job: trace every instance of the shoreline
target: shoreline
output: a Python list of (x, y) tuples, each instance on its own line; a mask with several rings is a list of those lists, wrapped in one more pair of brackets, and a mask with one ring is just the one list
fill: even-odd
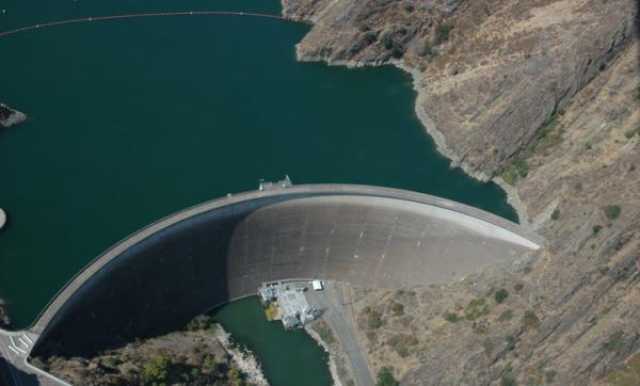
[(319, 334), (308, 325), (304, 327), (305, 332), (319, 345), (320, 345), (327, 354), (328, 358), (328, 365), (332, 380), (333, 380), (333, 386), (343, 386), (342, 381), (339, 376), (338, 371), (337, 365), (335, 359), (336, 354), (333, 352), (327, 343), (323, 341)]
[(242, 349), (230, 340), (231, 334), (224, 329), (219, 323), (215, 328), (214, 335), (223, 347), (231, 357), (232, 362), (246, 375), (248, 381), (257, 386), (270, 386), (259, 363), (254, 353), (246, 349)]
[(434, 142), (436, 151), (446, 158), (450, 161), (450, 168), (459, 168), (467, 175), (481, 182), (493, 182), (501, 188), (505, 193), (507, 197), (507, 203), (513, 207), (516, 212), (520, 224), (528, 229), (533, 230), (533, 225), (530, 219), (525, 205), (518, 193), (517, 188), (506, 183), (500, 176), (492, 177), (482, 172), (473, 170), (466, 162), (447, 145), (446, 137), (436, 126), (424, 107), (422, 101), (424, 97), (419, 85), (423, 78), (421, 73), (415, 69), (404, 64), (402, 60), (391, 60), (387, 62), (375, 63), (364, 63), (356, 61), (341, 61), (329, 60), (325, 58), (316, 56), (312, 57), (303, 57), (300, 52), (300, 43), (295, 45), (296, 56), (296, 60), (300, 62), (321, 62), (331, 66), (341, 66), (351, 69), (369, 67), (380, 67), (390, 65), (410, 75), (412, 79), (413, 88), (416, 93), (414, 108), (415, 113), (423, 128)]

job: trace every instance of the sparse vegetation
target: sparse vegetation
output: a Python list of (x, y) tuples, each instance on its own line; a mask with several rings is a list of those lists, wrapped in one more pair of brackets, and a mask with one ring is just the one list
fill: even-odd
[(524, 288), (524, 284), (520, 283), (518, 283), (514, 285), (514, 290), (517, 292), (519, 292)]
[(604, 206), (604, 210), (605, 214), (609, 220), (615, 220), (620, 216), (621, 212), (621, 207), (617, 205), (609, 205), (605, 207)]
[(509, 296), (509, 292), (505, 289), (503, 288), (495, 292), (494, 296), (496, 303), (500, 304), (504, 302), (508, 297)]
[(316, 331), (324, 343), (331, 345), (335, 343), (336, 341), (334, 334), (330, 327), (323, 320), (319, 320), (314, 326), (315, 331)]
[(475, 299), (470, 302), (467, 306), (464, 311), (465, 318), (470, 321), (475, 320), (479, 318), (488, 314), (489, 312), (489, 306), (484, 298), (478, 298), (480, 299)]
[(607, 379), (611, 386), (635, 386), (640, 385), (640, 354), (636, 354), (628, 360), (625, 367), (619, 370), (615, 371), (608, 375)]
[(613, 333), (605, 343), (603, 347), (608, 351), (618, 351), (623, 348), (624, 344), (624, 332), (622, 331), (618, 331), (614, 333)]
[(399, 386), (399, 382), (397, 381), (393, 375), (393, 372), (391, 368), (387, 367), (384, 367), (378, 372), (376, 386)]
[(512, 369), (510, 365), (505, 369), (505, 370), (501, 378), (501, 382), (500, 385), (503, 386), (517, 386), (516, 380)]
[(504, 169), (501, 175), (504, 181), (511, 185), (515, 185), (515, 184), (520, 178), (524, 178), (528, 175), (529, 171), (529, 167), (527, 161), (521, 158), (516, 160), (512, 163), (508, 167)]
[(415, 347), (419, 343), (416, 337), (412, 335), (404, 334), (397, 334), (392, 337), (388, 340), (388, 344), (395, 350), (398, 355), (404, 358), (409, 356), (411, 348)]
[(498, 319), (501, 322), (509, 321), (513, 319), (514, 314), (512, 310), (509, 309), (502, 312)]
[(552, 213), (551, 215), (551, 219), (554, 220), (554, 221), (559, 219), (560, 217), (560, 211), (557, 207)]
[(594, 225), (592, 228), (593, 235), (597, 235), (602, 229), (602, 226), (600, 225)]
[(540, 323), (540, 321), (535, 312), (531, 310), (527, 310), (524, 315), (523, 318), (523, 324), (526, 329), (534, 329), (538, 327)]
[(169, 376), (169, 369), (171, 365), (171, 361), (165, 356), (160, 355), (153, 358), (143, 366), (141, 375), (144, 385), (153, 386), (165, 386)]

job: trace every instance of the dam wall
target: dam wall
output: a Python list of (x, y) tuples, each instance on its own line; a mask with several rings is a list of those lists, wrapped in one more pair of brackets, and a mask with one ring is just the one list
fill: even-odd
[(398, 289), (458, 280), (489, 266), (514, 260), (539, 248), (543, 241), (518, 225), (471, 207), (427, 195), (393, 189), (347, 185), (301, 185), (292, 187), (244, 193), (215, 200), (177, 213), (155, 223), (122, 241), (97, 258), (69, 283), (46, 309), (33, 327), (32, 332), (41, 335), (31, 355), (89, 355), (96, 351), (126, 343), (137, 337), (153, 336), (178, 328), (195, 316), (230, 300), (254, 294), (261, 282), (293, 278), (319, 278), (345, 281), (357, 286)]

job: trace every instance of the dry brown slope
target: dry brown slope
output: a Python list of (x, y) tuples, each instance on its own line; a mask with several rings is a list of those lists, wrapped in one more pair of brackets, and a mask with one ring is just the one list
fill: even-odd
[[(285, 1), (285, 14), (295, 13), (317, 24), (297, 48), (300, 59), (379, 65), (397, 56), (417, 76), (418, 112), (425, 111), (441, 135), (437, 138), (448, 155), (477, 177), (490, 178), (505, 170), (522, 202), (520, 210), (531, 218), (550, 244), (525, 270), (488, 272), (478, 277), (442, 288), (419, 289), (414, 292), (358, 291), (363, 340), (369, 349), (370, 362), (377, 368), (394, 362), (396, 373), (408, 385), (487, 385), (516, 380), (523, 385), (574, 385), (601, 382), (640, 346), (640, 295), (637, 259), (640, 254), (640, 133), (638, 48), (634, 36), (635, 3), (629, 0), (592, 1), (588, 0), (416, 2), (406, 1)], [(493, 298), (497, 289), (505, 288), (510, 295), (501, 305)], [(382, 315), (382, 326), (366, 323), (372, 315)], [(454, 26), (449, 39), (444, 41), (442, 25)], [(405, 304), (403, 315), (396, 315), (392, 310), (394, 303)], [(362, 36), (369, 36), (363, 47)]]

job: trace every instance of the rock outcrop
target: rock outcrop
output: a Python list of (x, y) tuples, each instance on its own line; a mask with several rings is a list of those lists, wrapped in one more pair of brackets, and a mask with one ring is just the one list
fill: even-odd
[(5, 301), (2, 299), (0, 299), (0, 328), (8, 328), (11, 324), (11, 320), (8, 313)]
[(4, 128), (19, 124), (26, 120), (26, 115), (7, 106), (7, 105), (0, 103), (0, 127)]
[[(546, 248), (524, 269), (499, 269), (449, 285), (406, 292), (356, 290), (361, 337), (375, 371), (390, 364), (404, 385), (568, 385), (601, 384), (622, 385), (613, 377), (638, 360), (627, 360), (640, 349), (640, 156), (640, 73), (636, 27), (637, 7), (633, 0), (498, 0), (492, 1), (284, 0), (285, 16), (312, 22), (315, 26), (296, 48), (299, 60), (323, 60), (333, 64), (364, 65), (395, 64), (413, 73), (418, 96), (416, 111), (442, 152), (475, 177), (485, 180), (495, 178), (507, 189), (520, 214), (548, 240)], [(381, 323), (366, 323), (372, 314)]]
[[(134, 342), (122, 347), (102, 352), (89, 358), (77, 357), (72, 358), (52, 357), (31, 359), (34, 365), (74, 385), (101, 386), (133, 386), (160, 385), (221, 386), (225, 385), (240, 386), (250, 386), (267, 385), (259, 367), (248, 368), (245, 362), (252, 357), (250, 353), (243, 354), (242, 362), (229, 350), (237, 351), (227, 339), (222, 343), (220, 337), (225, 335), (224, 331), (207, 316), (199, 316), (190, 323), (185, 330)], [(246, 373), (247, 368), (252, 373)]]

